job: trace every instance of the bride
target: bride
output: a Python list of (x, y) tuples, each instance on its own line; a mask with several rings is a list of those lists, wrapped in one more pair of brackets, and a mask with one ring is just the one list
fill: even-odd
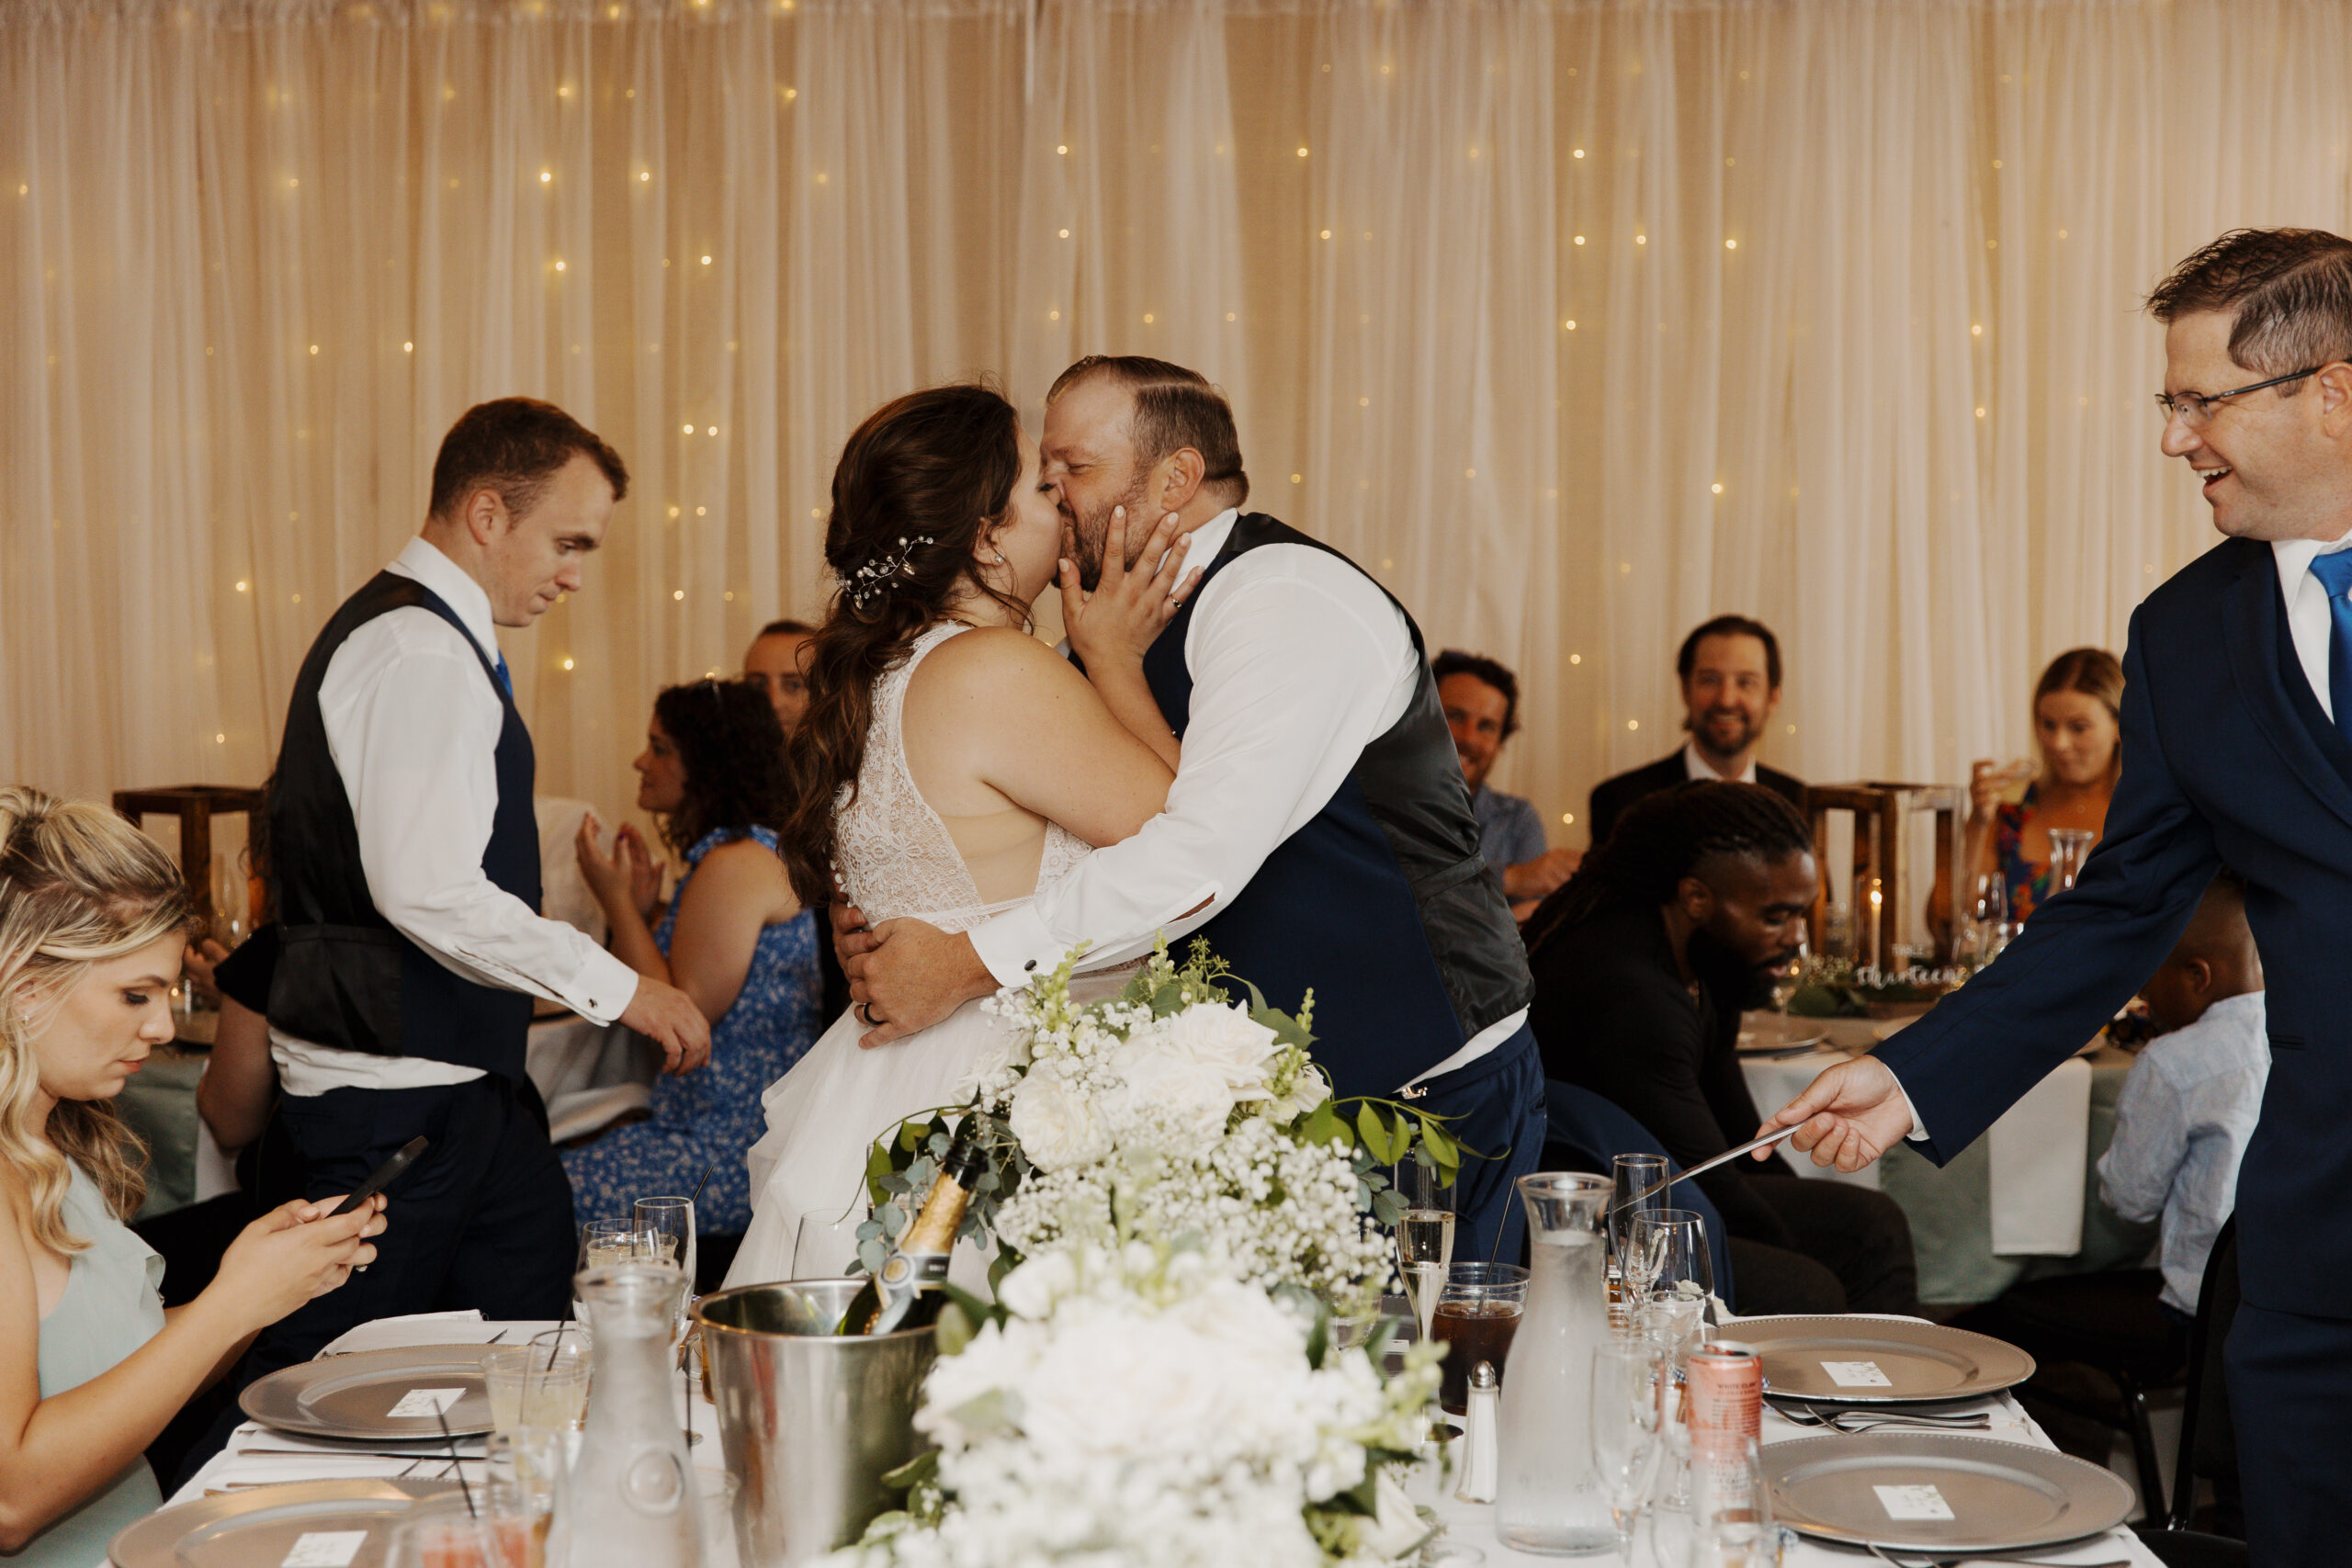
[[(951, 932), (972, 927), (1071, 871), (1091, 849), (1126, 839), (1163, 807), (1177, 751), (1141, 677), (1141, 656), (1193, 584), (1173, 582), (1182, 554), (1156, 534), (1139, 559), (1161, 563), (1155, 572), (1106, 573), (1092, 597), (1079, 601), (1073, 572), (1061, 571), (1063, 519), (1040, 480), (1039, 450), (1010, 403), (987, 387), (957, 385), (911, 393), (876, 410), (848, 441), (834, 474), (825, 554), (842, 586), (808, 657), (809, 707), (791, 743), (797, 803), (781, 840), (795, 889), (807, 908), (824, 908), (835, 876), (872, 923), (911, 915)], [(857, 1043), (869, 1025), (851, 1010), (763, 1097), (769, 1128), (747, 1156), (754, 1214), (726, 1285), (791, 1279), (798, 1223), (805, 1213), (837, 1221), (862, 1204), (867, 1148), (902, 1119), (955, 1103), (999, 1023), (974, 1000), (932, 1028), (865, 1051)], [(1060, 574), (1075, 644), (1097, 683), (1028, 634), (1031, 604)]]

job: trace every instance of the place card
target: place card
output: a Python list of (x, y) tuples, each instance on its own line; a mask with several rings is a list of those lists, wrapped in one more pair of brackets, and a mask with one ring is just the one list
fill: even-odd
[(432, 1389), (418, 1388), (408, 1391), (387, 1413), (390, 1418), (426, 1417), (446, 1413), (464, 1397), (467, 1391), (462, 1388)]
[(1825, 1372), (1841, 1387), (1892, 1387), (1892, 1380), (1872, 1361), (1825, 1361), (1820, 1363)]
[(1934, 1484), (1877, 1484), (1872, 1488), (1889, 1518), (1895, 1521), (1952, 1520), (1955, 1516)]
[(348, 1568), (368, 1538), (368, 1531), (363, 1530), (307, 1532), (300, 1535), (279, 1568)]

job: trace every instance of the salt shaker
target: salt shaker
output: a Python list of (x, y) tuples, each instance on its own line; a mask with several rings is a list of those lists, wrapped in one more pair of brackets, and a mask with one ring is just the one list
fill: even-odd
[(1480, 1361), (1473, 1370), (1469, 1382), (1464, 1438), (1460, 1459), (1461, 1482), (1454, 1495), (1459, 1500), (1473, 1503), (1492, 1503), (1497, 1495), (1499, 1390), (1498, 1375), (1491, 1362)]

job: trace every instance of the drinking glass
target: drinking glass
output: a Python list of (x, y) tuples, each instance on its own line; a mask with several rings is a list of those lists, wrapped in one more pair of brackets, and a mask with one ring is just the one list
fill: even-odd
[(496, 1486), (486, 1481), (474, 1485), (469, 1497), (462, 1493), (413, 1503), (390, 1529), (385, 1557), (386, 1568), (527, 1568), (536, 1556), (529, 1505), (518, 1488)]
[(483, 1376), (495, 1433), (510, 1435), (526, 1427), (577, 1431), (583, 1427), (590, 1377), (589, 1350), (574, 1337), (566, 1343), (542, 1346), (531, 1344), (493, 1348), (482, 1359)]
[(1482, 1360), (1493, 1366), (1499, 1379), (1523, 1312), (1530, 1273), (1524, 1267), (1482, 1262), (1451, 1264), (1433, 1312), (1432, 1338), (1450, 1347), (1441, 1368), (1440, 1405), (1451, 1415), (1466, 1414), (1469, 1381), (1473, 1369)]
[(655, 1196), (637, 1198), (633, 1206), (633, 1217), (637, 1229), (651, 1239), (651, 1256), (678, 1264), (683, 1272), (683, 1291), (677, 1313), (677, 1333), (682, 1334), (689, 1325), (686, 1314), (694, 1294), (697, 1263), (695, 1213), (692, 1200), (684, 1196)]
[(492, 1488), (510, 1488), (528, 1516), (533, 1547), (530, 1568), (539, 1568), (543, 1562), (545, 1543), (556, 1506), (558, 1491), (568, 1466), (569, 1446), (575, 1435), (570, 1431), (526, 1426), (510, 1433), (492, 1433), (485, 1441), (485, 1470)]
[(1804, 970), (1809, 957), (1809, 942), (1801, 932), (1796, 947), (1789, 959), (1770, 970), (1770, 1008), (1773, 1012), (1785, 1016), (1791, 1000), (1802, 983)]
[(1406, 1209), (1395, 1230), (1399, 1267), (1415, 1311), (1422, 1338), (1430, 1337), (1438, 1296), (1447, 1280), (1456, 1220), (1452, 1187), (1441, 1185), (1436, 1168), (1415, 1158), (1394, 1167), (1394, 1184)]
[[(580, 1256), (575, 1275), (612, 1264), (653, 1257), (650, 1246), (632, 1218), (616, 1217), (591, 1221), (582, 1225)], [(584, 1305), (575, 1288), (572, 1304), (572, 1318), (583, 1324), (586, 1320)]]
[(2048, 834), (2050, 841), (2049, 885), (2052, 895), (2070, 889), (2076, 884), (2092, 846), (2099, 836), (2096, 830), (2086, 829), (2051, 829)]
[(1668, 1362), (1661, 1348), (1652, 1341), (1628, 1337), (1596, 1346), (1592, 1357), (1593, 1394), (1589, 1413), (1594, 1469), (1608, 1502), (1616, 1531), (1620, 1557), (1630, 1568), (1633, 1529), (1646, 1496), (1658, 1457)]
[(1629, 1237), (1629, 1254), (1639, 1266), (1645, 1282), (1641, 1300), (1676, 1299), (1694, 1301), (1702, 1306), (1713, 1293), (1713, 1279), (1703, 1219), (1696, 1212), (1676, 1209), (1659, 1209), (1636, 1216)]
[(1780, 1557), (1780, 1532), (1773, 1528), (1767, 1487), (1762, 1477), (1757, 1439), (1744, 1435), (1712, 1433), (1691, 1438), (1690, 1461), (1690, 1539), (1686, 1561), (1690, 1568), (1773, 1568)]
[(1628, 1320), (1626, 1314), (1640, 1299), (1633, 1274), (1626, 1269), (1632, 1225), (1640, 1214), (1656, 1212), (1667, 1206), (1667, 1163), (1664, 1156), (1647, 1154), (1620, 1154), (1612, 1158), (1612, 1192), (1607, 1231), (1618, 1287), (1611, 1300), (1611, 1317), (1612, 1328), (1623, 1328)]
[(871, 1205), (854, 1202), (845, 1210), (820, 1210), (802, 1212), (797, 1221), (791, 1274), (793, 1280), (831, 1279), (859, 1272), (857, 1230), (871, 1216)]
[(1971, 956), (1978, 965), (1991, 961), (2007, 944), (2014, 933), (2010, 920), (2006, 874), (1998, 870), (1976, 875), (1971, 910), (1972, 942)]

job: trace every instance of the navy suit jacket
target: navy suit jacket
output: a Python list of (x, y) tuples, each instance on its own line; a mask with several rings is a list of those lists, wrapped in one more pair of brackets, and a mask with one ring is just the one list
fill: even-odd
[(2122, 766), (2102, 837), (2075, 889), (2048, 899), (1995, 964), (1876, 1053), (1902, 1081), (1929, 1136), (1922, 1150), (1939, 1164), (1966, 1146), (2024, 1092), (2086, 1042), (2166, 957), (2215, 871), (2225, 863), (2246, 877), (2248, 917), (2264, 961), (2272, 1064), (2259, 1122), (2244, 1157), (2236, 1193), (2244, 1299), (2263, 1308), (2331, 1319), (2352, 1313), (2352, 748), (2327, 720), (2294, 654), (2271, 550), (2262, 542), (2228, 539), (2165, 582), (2134, 612), (2123, 664)]

